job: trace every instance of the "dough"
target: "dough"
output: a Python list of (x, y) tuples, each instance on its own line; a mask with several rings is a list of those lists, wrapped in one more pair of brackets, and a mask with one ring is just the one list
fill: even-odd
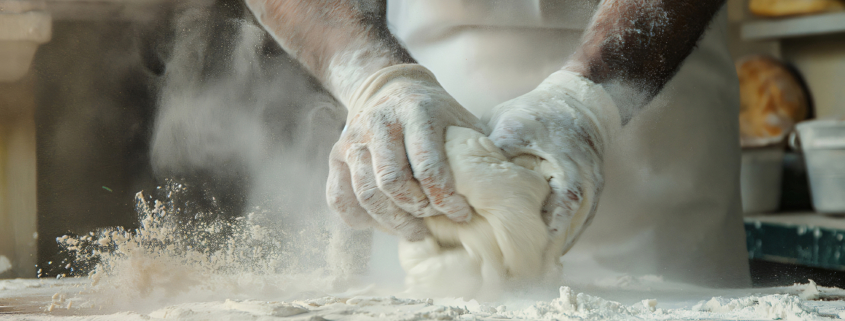
[(550, 265), (544, 254), (549, 241), (547, 229), (541, 217), (541, 208), (550, 191), (549, 185), (543, 175), (533, 169), (541, 169), (541, 160), (526, 156), (513, 162), (509, 161), (489, 138), (476, 131), (460, 127), (449, 127), (446, 136), (446, 151), (449, 163), (455, 179), (457, 192), (465, 196), (475, 212), (469, 223), (456, 223), (441, 215), (426, 218), (425, 222), (432, 235), (420, 242), (400, 242), (399, 260), (406, 273), (406, 285), (410, 293), (423, 296), (494, 297), (504, 287), (539, 279)]

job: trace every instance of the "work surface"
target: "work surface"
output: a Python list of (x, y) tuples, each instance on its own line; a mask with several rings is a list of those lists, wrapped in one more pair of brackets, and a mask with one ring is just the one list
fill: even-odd
[[(655, 277), (632, 278), (623, 276), (574, 289), (554, 286), (549, 292), (536, 291), (531, 294), (514, 294), (497, 302), (482, 303), (457, 299), (406, 299), (380, 294), (374, 287), (365, 287), (343, 293), (323, 293), (311, 291), (280, 295), (278, 300), (251, 300), (243, 293), (207, 293), (203, 295), (180, 296), (171, 302), (162, 302), (151, 297), (137, 296), (137, 308), (102, 304), (102, 298), (89, 291), (91, 279), (38, 280), (30, 279), (0, 280), (0, 319), (23, 320), (144, 320), (167, 319), (194, 320), (472, 320), (512, 319), (551, 320), (645, 319), (650, 320), (715, 320), (732, 319), (755, 320), (817, 320), (845, 318), (845, 291), (808, 284), (779, 288), (732, 290), (719, 290), (695, 288), (677, 284), (669, 284)], [(192, 296), (198, 301), (185, 300)]]
[[(401, 288), (402, 276), (391, 279), (390, 273), (403, 270), (396, 265), (396, 248), (379, 248), (389, 243), (374, 234), (371, 260), (367, 274), (352, 276), (343, 269), (326, 267), (344, 267), (343, 262), (356, 262), (338, 255), (331, 266), (303, 260), (326, 251), (326, 244), (308, 247), (307, 238), (295, 238), (296, 242), (281, 242), (284, 236), (275, 234), (253, 216), (238, 221), (188, 225), (180, 223), (161, 203), (147, 204), (139, 194), (140, 229), (134, 230), (110, 229), (77, 237), (63, 237), (56, 240), (77, 255), (72, 263), (56, 262), (67, 269), (92, 260), (98, 263), (91, 278), (0, 280), (0, 319), (23, 320), (152, 320), (156, 319), (207, 320), (482, 320), (504, 319), (525, 320), (603, 320), (607, 319), (680, 320), (814, 320), (845, 319), (845, 290), (818, 286), (812, 283), (779, 288), (716, 290), (669, 282), (655, 275), (633, 276), (601, 270), (601, 265), (569, 252), (561, 274), (528, 290), (501, 294), (493, 303), (451, 298), (408, 298)], [(229, 234), (214, 232), (234, 230)]]

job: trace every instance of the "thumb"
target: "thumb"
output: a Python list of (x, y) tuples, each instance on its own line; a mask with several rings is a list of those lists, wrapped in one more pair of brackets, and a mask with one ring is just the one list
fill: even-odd
[(596, 182), (575, 180), (576, 183), (567, 184), (567, 180), (552, 177), (550, 181), (550, 186), (552, 190), (543, 210), (543, 217), (548, 226), (550, 235), (561, 255), (568, 251), (582, 233), (590, 224), (595, 216), (598, 201), (602, 188), (603, 183), (599, 178)]
[(567, 232), (570, 227), (576, 212), (581, 207), (583, 191), (579, 186), (573, 186), (565, 181), (562, 173), (552, 173), (549, 181), (550, 193), (543, 207), (542, 216), (548, 227), (550, 234), (554, 238)]

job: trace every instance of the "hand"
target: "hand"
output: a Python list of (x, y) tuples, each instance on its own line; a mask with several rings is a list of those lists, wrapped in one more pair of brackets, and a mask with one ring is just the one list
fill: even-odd
[(600, 86), (573, 72), (561, 70), (548, 77), (533, 91), (497, 106), (490, 115), (483, 117), (492, 130), (490, 138), (509, 157), (516, 163), (540, 171), (549, 182), (551, 192), (544, 205), (542, 216), (548, 227), (552, 242), (547, 253), (558, 256), (566, 252), (589, 223), (594, 215), (603, 184), (603, 156), (608, 145), (621, 126), (619, 112), (609, 95)]
[(330, 171), (327, 186), (327, 198), (330, 208), (339, 214), (348, 225), (358, 228), (378, 226), (412, 241), (422, 240), (429, 232), (420, 218), (443, 213), (456, 222), (469, 221), (472, 211), (464, 197), (456, 193), (452, 175), (446, 159), (444, 144), (446, 128), (450, 126), (468, 127), (483, 132), (482, 125), (475, 116), (458, 104), (439, 84), (431, 72), (418, 64), (400, 64), (381, 69), (365, 80), (346, 103), (349, 110), (346, 127), (338, 142), (334, 145), (330, 158)]

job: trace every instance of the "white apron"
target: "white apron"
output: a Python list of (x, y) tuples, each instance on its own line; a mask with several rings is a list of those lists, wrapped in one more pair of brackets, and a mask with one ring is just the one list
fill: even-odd
[[(599, 266), (611, 274), (663, 276), (665, 280), (684, 282), (716, 287), (741, 287), (750, 285), (739, 192), (738, 86), (733, 61), (726, 47), (726, 13), (721, 10), (698, 47), (687, 59), (679, 72), (656, 99), (625, 126), (619, 139), (612, 144), (606, 158), (606, 183), (595, 219), (572, 250), (563, 259), (567, 279), (582, 279), (589, 276), (579, 274), (579, 266), (591, 272), (589, 277), (600, 277), (593, 266)], [(562, 1), (458, 0), (390, 0), (388, 4), (388, 25), (416, 59), (434, 72), (443, 86), (464, 106), (478, 115), (502, 102), (526, 93), (559, 68), (573, 51), (598, 2), (579, 0)]]

